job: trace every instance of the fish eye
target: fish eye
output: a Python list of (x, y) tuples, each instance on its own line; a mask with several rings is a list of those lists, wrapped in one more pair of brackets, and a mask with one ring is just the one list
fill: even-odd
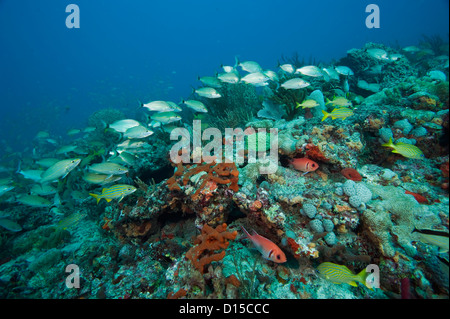
[(276, 255), (276, 257), (279, 261), (281, 258), (281, 256), (280, 255)]

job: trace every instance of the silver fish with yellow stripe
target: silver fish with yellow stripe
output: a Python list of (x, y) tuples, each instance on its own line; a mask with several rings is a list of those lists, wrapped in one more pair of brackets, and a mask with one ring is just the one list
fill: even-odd
[(202, 82), (205, 86), (216, 88), (220, 88), (222, 87), (221, 83), (218, 78), (210, 76), (204, 76), (202, 77), (198, 77), (198, 80)]
[(196, 112), (200, 112), (204, 113), (208, 112), (207, 108), (206, 107), (202, 102), (195, 100), (183, 100), (183, 103)]
[(213, 88), (209, 87), (200, 87), (202, 88), (195, 89), (194, 92), (196, 93), (200, 96), (207, 98), (219, 98), (223, 96)]
[(42, 173), (40, 183), (42, 184), (54, 181), (62, 177), (63, 178), (67, 175), (81, 162), (81, 158), (71, 158), (73, 159), (68, 159), (59, 161), (53, 165), (48, 168), (47, 170)]
[(15, 188), (13, 187), (15, 186), (4, 185), (0, 185), (0, 196), (1, 196), (7, 192)]
[(282, 87), (285, 89), (299, 89), (307, 87), (311, 84), (310, 83), (300, 78), (293, 78), (291, 79), (290, 79), (281, 84), (281, 88)]
[(139, 125), (128, 129), (124, 134), (124, 137), (130, 139), (140, 139), (145, 138), (153, 134), (154, 132), (143, 126)]
[(18, 198), (17, 197), (17, 202), (18, 202), (25, 205), (33, 207), (50, 207), (52, 203), (48, 200), (44, 198), (37, 195), (24, 195)]
[(449, 251), (449, 232), (427, 229), (417, 229), (415, 228), (413, 232), (414, 233), (418, 233), (419, 240), (425, 243), (433, 245), (439, 247), (439, 253), (445, 253)]
[(166, 124), (182, 120), (182, 117), (177, 114), (173, 112), (161, 112), (159, 113), (153, 114), (151, 117), (152, 120), (158, 121), (162, 123)]
[(38, 184), (35, 184), (31, 187), (30, 192), (31, 194), (35, 194), (41, 196), (46, 196), (50, 195), (55, 194), (57, 193), (57, 189), (51, 185), (49, 184), (42, 184), (36, 183)]
[(22, 230), (22, 228), (20, 225), (13, 221), (6, 218), (4, 218), (0, 216), (0, 226), (8, 230), (13, 232), (17, 232)]
[(108, 162), (102, 162), (104, 163), (99, 163), (93, 164), (89, 167), (89, 171), (99, 174), (110, 175), (117, 175), (126, 174), (128, 171), (128, 169), (116, 163)]
[(182, 110), (174, 103), (170, 101), (153, 101), (146, 104), (142, 104), (142, 107), (144, 107), (151, 111), (164, 112), (170, 112), (172, 111), (177, 112)]
[(313, 65), (308, 65), (310, 66), (304, 66), (300, 68), (296, 69), (295, 74), (300, 73), (307, 76), (316, 77), (322, 77), (323, 75), (323, 71), (319, 68), (318, 67)]
[(82, 176), (83, 180), (89, 183), (103, 185), (114, 182), (119, 180), (123, 177), (122, 176), (101, 174), (87, 172)]
[(136, 191), (136, 188), (133, 186), (125, 184), (118, 184), (112, 186), (108, 188), (103, 189), (101, 194), (97, 194), (89, 193), (89, 195), (93, 197), (97, 200), (97, 205), (102, 198), (109, 202), (113, 199), (119, 199), (119, 202), (126, 196), (131, 194)]
[(133, 119), (122, 119), (124, 120), (120, 120), (116, 121), (109, 125), (109, 128), (114, 130), (117, 132), (124, 133), (129, 129), (133, 127), (141, 125), (139, 122)]

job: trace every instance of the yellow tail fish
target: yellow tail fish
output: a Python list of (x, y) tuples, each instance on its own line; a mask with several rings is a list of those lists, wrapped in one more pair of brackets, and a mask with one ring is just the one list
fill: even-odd
[(108, 188), (103, 189), (101, 194), (96, 194), (90, 193), (89, 195), (93, 197), (97, 200), (97, 205), (102, 198), (109, 202), (113, 199), (119, 198), (119, 202), (126, 196), (136, 191), (136, 188), (130, 185), (124, 184), (118, 184), (112, 186)]

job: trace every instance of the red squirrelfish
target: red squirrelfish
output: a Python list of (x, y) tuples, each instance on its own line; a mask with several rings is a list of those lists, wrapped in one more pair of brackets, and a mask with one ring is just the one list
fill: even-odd
[(245, 228), (241, 226), (242, 229), (246, 235), (253, 243), (257, 249), (263, 256), (265, 258), (274, 262), (279, 263), (283, 263), (287, 261), (286, 257), (283, 251), (274, 243), (268, 239), (258, 234), (253, 230), (253, 235), (251, 235), (247, 232)]
[(317, 163), (310, 159), (306, 158), (293, 158), (295, 159), (289, 161), (295, 169), (306, 173), (311, 172), (316, 170), (319, 166)]

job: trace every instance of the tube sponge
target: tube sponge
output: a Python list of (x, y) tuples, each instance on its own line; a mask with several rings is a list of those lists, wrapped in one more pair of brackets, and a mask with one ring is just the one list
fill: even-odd
[[(342, 187), (345, 194), (350, 197), (357, 196), (362, 203), (367, 203), (372, 197), (372, 192), (363, 184), (365, 183), (357, 183), (351, 180), (347, 180), (343, 185)], [(356, 203), (357, 199), (354, 199), (355, 203)]]
[(309, 225), (313, 231), (317, 233), (320, 233), (324, 232), (324, 228), (321, 220), (318, 219), (314, 219), (310, 221)]
[(393, 126), (402, 130), (403, 134), (407, 135), (408, 134), (410, 133), (413, 128), (413, 126), (409, 123), (407, 119), (405, 119), (395, 122)]
[(324, 228), (326, 232), (332, 232), (334, 228), (334, 224), (333, 224), (332, 220), (328, 219), (324, 219), (322, 222)]
[(372, 197), (372, 192), (362, 183), (356, 183), (355, 187), (356, 195), (360, 197), (362, 203), (367, 203)]
[(315, 206), (311, 204), (307, 203), (303, 205), (301, 212), (305, 215), (312, 219), (313, 218), (314, 218), (317, 213), (317, 210)]
[(324, 239), (328, 245), (332, 246), (336, 244), (336, 236), (334, 232), (328, 232), (324, 237)]
[(382, 127), (384, 128), (380, 128), (378, 132), (383, 141), (387, 142), (385, 143), (389, 142), (389, 139), (393, 139), (393, 133), (391, 129), (390, 128), (386, 128)]
[(351, 196), (356, 195), (356, 191), (355, 188), (356, 182), (355, 182), (351, 180), (347, 180), (342, 186), (342, 188), (344, 192), (344, 194), (350, 197)]

